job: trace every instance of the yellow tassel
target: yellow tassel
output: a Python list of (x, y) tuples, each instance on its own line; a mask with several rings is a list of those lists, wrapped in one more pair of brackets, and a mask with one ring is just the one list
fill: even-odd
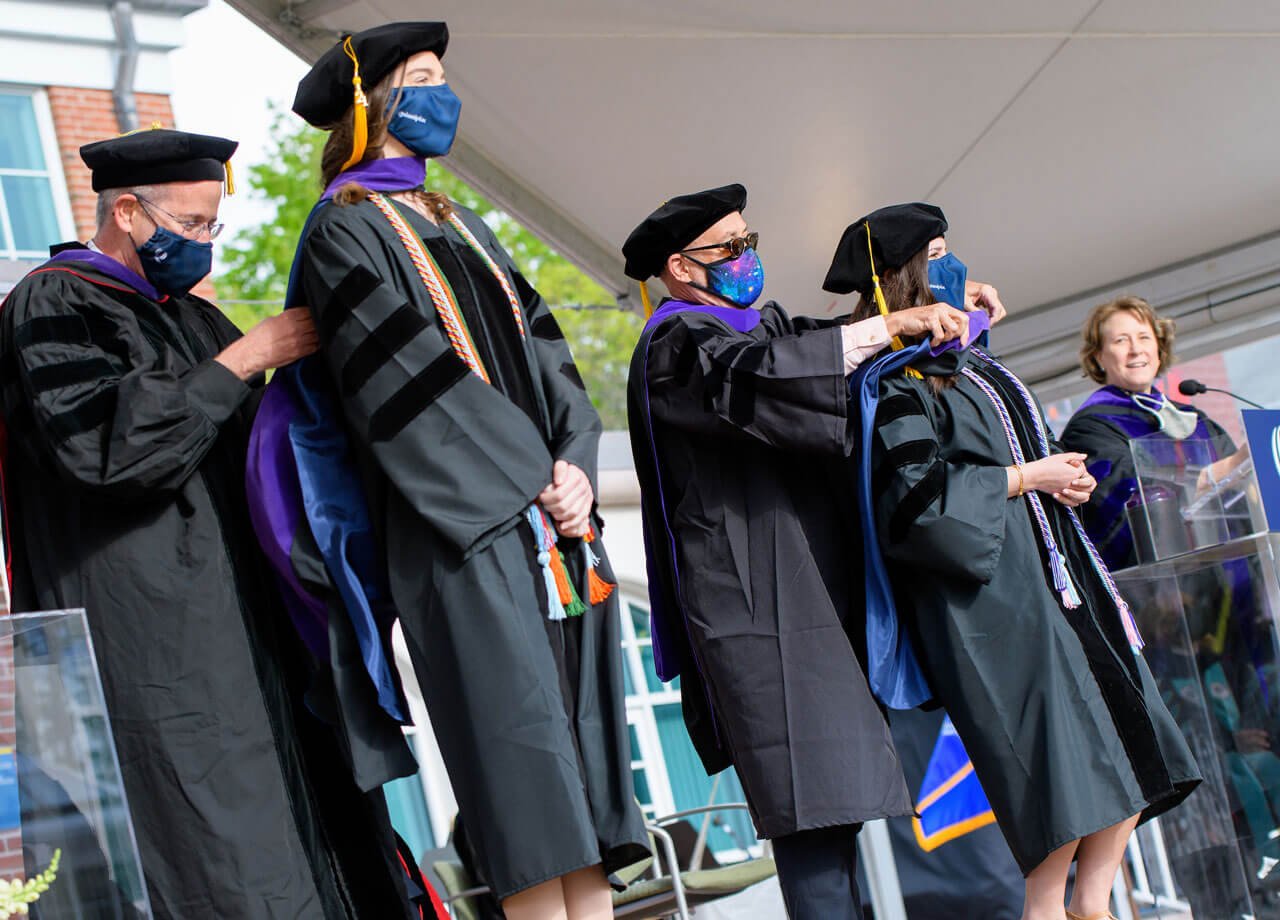
[(654, 311), (647, 287), (646, 281), (641, 280), (639, 284), (641, 302), (644, 308), (646, 320), (652, 316)]
[(224, 163), (225, 173), (225, 178), (226, 196), (232, 196), (235, 194), (235, 186), (233, 170), (229, 160)]
[(367, 146), (367, 99), (362, 89), (362, 82), (359, 71), (359, 63), (353, 48), (350, 34), (344, 40), (343, 49), (353, 64), (353, 134), (352, 153), (341, 169), (344, 171), (361, 162)]
[[(879, 278), (876, 272), (872, 247), (872, 237), (869, 221), (865, 223), (868, 249), (874, 292), (874, 298), (881, 316), (887, 317), (890, 312), (880, 284)], [(893, 336), (891, 345), (894, 351), (902, 350), (905, 346), (899, 337)]]

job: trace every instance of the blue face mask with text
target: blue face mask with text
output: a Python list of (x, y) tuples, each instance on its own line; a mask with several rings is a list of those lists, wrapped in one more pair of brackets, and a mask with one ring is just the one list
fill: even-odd
[(157, 225), (155, 232), (137, 251), (147, 280), (162, 294), (184, 295), (211, 271), (213, 246), (211, 242), (201, 242), (184, 237), (179, 234)]
[(389, 132), (415, 155), (428, 158), (446, 156), (455, 140), (462, 102), (447, 84), (431, 86), (413, 86), (400, 88), (399, 104), (390, 115)]
[(928, 275), (930, 289), (935, 301), (948, 304), (959, 309), (965, 309), (965, 286), (967, 278), (967, 268), (954, 254), (948, 253), (939, 258), (930, 260), (928, 264)]

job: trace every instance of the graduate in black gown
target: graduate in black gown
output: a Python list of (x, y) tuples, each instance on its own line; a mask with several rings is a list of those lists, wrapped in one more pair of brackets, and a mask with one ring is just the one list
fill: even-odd
[(861, 662), (865, 645), (849, 458), (855, 439), (848, 413), (847, 374), (903, 332), (956, 338), (967, 327), (966, 314), (941, 306), (860, 322), (790, 316), (774, 301), (752, 308), (763, 288), (763, 271), (744, 215), (746, 189), (733, 185), (673, 198), (638, 225), (624, 245), (627, 274), (639, 282), (658, 275), (671, 295), (650, 318), (633, 355), (628, 387), (629, 424), (642, 499), (657, 676), (666, 682), (680, 676), (686, 727), (709, 774), (736, 767), (759, 835), (771, 840), (790, 917), (835, 920), (862, 917), (854, 870), (856, 835), (863, 821), (913, 812), (881, 706), (871, 693)]
[(481, 219), (443, 196), (424, 191), (426, 161), (451, 149), (461, 104), (446, 82), (441, 62), (449, 37), (444, 23), (394, 23), (346, 37), (327, 52), (300, 84), (293, 109), (308, 121), (330, 131), (321, 164), (327, 192), (307, 223), (295, 268), (300, 294), (314, 311), (322, 345), (310, 371), (298, 378), (307, 400), (327, 393), (338, 452), (348, 451), (360, 472), (379, 559), (351, 588), (374, 593), (386, 582), (476, 856), (478, 872), (512, 918), (613, 916), (607, 875), (648, 855), (647, 838), (632, 787), (621, 666), (619, 607), (595, 512), (597, 448), (601, 425), (555, 318)]
[(82, 147), (99, 199), (97, 234), (89, 244), (67, 243), (15, 287), (0, 312), (0, 364), (9, 449), (5, 473), (13, 565), (13, 609), (22, 611), (85, 607), (152, 909), (159, 918), (407, 917), (390, 860), (377, 844), (376, 803), (361, 795), (344, 771), (333, 771), (333, 736), (301, 706), (307, 675), (295, 673), (299, 644), (273, 592), (249, 525), (243, 486), (246, 437), (262, 372), (314, 350), (315, 332), (304, 310), (269, 319), (243, 337), (214, 305), (188, 292), (209, 271), (226, 163), (236, 145), (232, 140), (152, 129)]
[[(1178, 805), (1200, 781), (1197, 765), (1155, 686), (1130, 614), (1073, 511), (1095, 486), (1079, 454), (1062, 453), (1049, 441), (1040, 407), (1023, 383), (979, 348), (952, 349), (904, 343), (903, 349), (869, 364), (857, 380), (860, 404), (875, 414), (862, 419), (871, 440), (870, 472), (863, 484), (878, 572), (885, 560), (904, 634), (933, 693), (952, 718), (1026, 882), (1025, 919), (1062, 920), (1067, 872), (1074, 856), (1079, 859), (1069, 918), (1105, 918), (1115, 873), (1134, 825)], [(848, 226), (823, 286), (836, 293), (860, 292), (855, 317), (893, 312), (929, 301), (927, 245), (948, 229), (940, 209), (917, 203), (884, 208)]]

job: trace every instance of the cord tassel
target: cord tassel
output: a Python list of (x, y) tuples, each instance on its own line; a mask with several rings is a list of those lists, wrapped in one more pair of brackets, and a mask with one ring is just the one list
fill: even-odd
[(359, 70), (359, 62), (354, 51), (350, 34), (343, 42), (343, 50), (353, 63), (353, 130), (352, 153), (342, 167), (342, 172), (361, 162), (367, 148), (367, 98), (362, 89), (362, 81)]
[(590, 529), (582, 542), (582, 548), (587, 588), (585, 595), (589, 604), (593, 607), (606, 601), (612, 594), (617, 586), (604, 580), (596, 570), (600, 563), (600, 558), (591, 547), (597, 538), (595, 531)]
[(542, 570), (548, 605), (548, 618), (553, 621), (559, 621), (567, 618), (556, 576), (552, 563), (552, 552), (558, 554), (553, 536), (549, 534), (541, 508), (535, 503), (527, 509), (526, 516), (535, 537), (535, 543), (538, 550), (537, 561)]

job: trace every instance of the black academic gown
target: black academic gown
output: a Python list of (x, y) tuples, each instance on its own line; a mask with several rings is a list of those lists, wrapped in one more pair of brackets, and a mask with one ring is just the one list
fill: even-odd
[(304, 655), (267, 582), (244, 504), (244, 460), (253, 389), (211, 358), (240, 335), (214, 306), (192, 295), (153, 300), (86, 263), (70, 261), (46, 264), (19, 283), (0, 311), (0, 366), (9, 443), (6, 482), (14, 567), (13, 608), (22, 611), (85, 607), (153, 911), (158, 918), (405, 917), (397, 882), (376, 843), (374, 810), (338, 764), (331, 735), (300, 704), (307, 677), (294, 672)]
[(695, 312), (678, 313), (643, 335), (632, 362), (628, 390), (629, 424), (645, 509), (652, 592), (687, 632), (686, 660), (680, 666), (686, 725), (709, 774), (735, 765), (759, 834), (766, 837), (911, 813), (912, 806), (883, 713), (871, 694), (860, 658), (865, 660), (865, 623), (861, 606), (860, 558), (848, 457), (857, 434), (848, 421), (841, 330), (830, 323), (790, 317), (772, 301), (761, 308), (761, 323), (748, 333), (737, 332), (715, 317)]
[(1020, 869), (1028, 874), (1055, 848), (1140, 813), (1147, 819), (1178, 805), (1201, 780), (1189, 748), (1163, 702), (1144, 658), (1131, 651), (1118, 610), (1090, 562), (1064, 507), (1047, 495), (1043, 503), (1069, 571), (1084, 600), (1081, 607), (1065, 610), (1050, 580), (1027, 499), (1007, 499), (1007, 467), (1013, 463), (1004, 428), (991, 402), (972, 381), (956, 374), (967, 363), (1002, 393), (1023, 439), (1025, 455), (1033, 457), (1030, 411), (1002, 377), (964, 351), (916, 362), (919, 371), (947, 377), (955, 384), (934, 393), (927, 381), (899, 373), (882, 381), (872, 459), (877, 527), (898, 603), (932, 689), (950, 714)]
[[(1135, 405), (1117, 405), (1114, 400), (1083, 405), (1072, 417), (1063, 431), (1061, 441), (1066, 450), (1088, 454), (1087, 466), (1098, 482), (1094, 496), (1079, 512), (1088, 532), (1109, 565), (1116, 570), (1138, 564), (1138, 558), (1125, 510), (1127, 502), (1139, 491), (1138, 477), (1131, 446), (1133, 439), (1153, 435), (1161, 431), (1155, 415)], [(1236, 447), (1230, 436), (1223, 428), (1193, 405), (1174, 402), (1178, 408), (1198, 415), (1197, 428), (1191, 438), (1208, 441), (1215, 460), (1234, 454)], [(1185, 462), (1179, 441), (1165, 436), (1161, 445), (1151, 445), (1150, 449), (1163, 451), (1170, 466), (1180, 466)], [(1119, 388), (1106, 387), (1112, 392), (1123, 393)]]
[[(455, 794), (474, 844), (478, 871), (499, 899), (584, 866), (602, 864), (608, 873), (647, 856), (647, 838), (632, 788), (622, 675), (618, 594), (579, 617), (549, 622), (544, 581), (525, 511), (550, 480), (555, 459), (581, 467), (595, 487), (600, 423), (551, 311), (518, 271), (482, 219), (460, 208), (459, 213), (519, 293), (528, 335), (518, 334), (508, 299), (482, 259), (448, 226), (440, 228), (406, 207), (400, 209), (446, 276), (493, 383), (485, 383), (454, 354), (424, 284), (386, 218), (369, 201), (350, 206), (326, 205), (315, 216), (301, 250), (301, 287), (316, 316), (323, 349), (380, 536), (392, 596)], [(584, 584), (580, 540), (559, 541), (576, 584)], [(613, 580), (599, 540), (602, 576)]]

